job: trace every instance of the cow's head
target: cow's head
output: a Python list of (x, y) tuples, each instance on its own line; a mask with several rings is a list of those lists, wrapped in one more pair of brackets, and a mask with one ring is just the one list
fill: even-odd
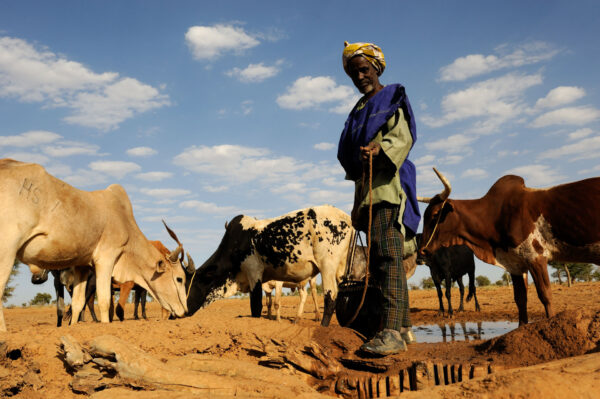
[(189, 314), (193, 314), (200, 308), (219, 298), (226, 297), (234, 294), (239, 289), (245, 291), (252, 287), (239, 287), (236, 277), (241, 270), (241, 262), (252, 253), (252, 239), (256, 234), (256, 229), (243, 226), (243, 220), (250, 220), (247, 216), (239, 215), (225, 225), (225, 233), (217, 249), (197, 270), (189, 290), (189, 294), (187, 302)]
[(417, 199), (428, 204), (423, 217), (423, 231), (419, 248), (419, 254), (426, 257), (438, 250), (442, 246), (448, 246), (458, 244), (455, 232), (459, 229), (459, 221), (458, 217), (454, 211), (454, 206), (452, 201), (449, 197), (451, 190), (450, 182), (435, 168), (433, 168), (435, 172), (444, 185), (444, 191), (431, 198), (418, 197)]
[(119, 282), (132, 281), (144, 288), (159, 302), (162, 307), (177, 317), (183, 317), (187, 312), (186, 289), (186, 274), (183, 267), (183, 248), (174, 232), (165, 225), (166, 229), (178, 244), (177, 248), (172, 251), (167, 250), (162, 243), (149, 241), (144, 238), (138, 241), (128, 243), (128, 249), (117, 263), (113, 271), (113, 278)]

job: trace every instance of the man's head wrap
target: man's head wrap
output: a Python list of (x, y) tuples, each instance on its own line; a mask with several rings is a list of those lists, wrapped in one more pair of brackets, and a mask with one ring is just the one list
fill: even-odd
[(348, 61), (355, 56), (361, 55), (370, 63), (371, 63), (376, 70), (379, 77), (382, 74), (386, 65), (384, 55), (380, 48), (376, 45), (371, 43), (365, 43), (359, 42), (350, 44), (346, 41), (344, 43), (345, 49), (344, 47), (342, 58), (344, 70), (348, 75)]

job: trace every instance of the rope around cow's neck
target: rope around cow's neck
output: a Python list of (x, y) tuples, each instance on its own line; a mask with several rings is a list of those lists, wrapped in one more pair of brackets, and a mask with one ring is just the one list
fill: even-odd
[[(368, 287), (370, 272), (369, 273), (370, 261), (371, 238), (372, 218), (372, 208), (373, 204), (372, 189), (372, 171), (373, 155), (371, 151), (369, 153), (369, 170), (368, 174), (369, 182), (369, 206), (368, 219), (367, 242), (366, 260), (365, 279), (365, 283), (362, 295), (361, 300), (352, 318), (348, 321), (347, 326), (354, 322), (360, 311), (364, 303)], [(364, 187), (365, 174), (363, 169), (362, 183), (363, 189)]]
[(194, 270), (194, 272), (190, 281), (186, 295), (186, 301), (188, 300), (191, 289), (195, 275), (197, 270)]
[(441, 207), (437, 218), (436, 223), (432, 232), (426, 244), (423, 248), (423, 250), (427, 248), (431, 242), (435, 234), (439, 224), (443, 210), (444, 207), (447, 201), (447, 199), (446, 198), (443, 202)]

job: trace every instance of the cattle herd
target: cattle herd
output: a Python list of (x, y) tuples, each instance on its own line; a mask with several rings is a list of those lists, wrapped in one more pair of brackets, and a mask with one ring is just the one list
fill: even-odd
[[(356, 234), (349, 215), (333, 206), (321, 205), (295, 211), (276, 218), (262, 220), (240, 214), (226, 224), (224, 236), (213, 254), (197, 268), (189, 255), (185, 263), (183, 246), (174, 232), (164, 225), (178, 247), (170, 252), (160, 241), (149, 241), (140, 230), (134, 218), (131, 203), (124, 188), (114, 184), (103, 190), (89, 192), (77, 189), (47, 173), (40, 165), (5, 159), (0, 161), (1, 240), (0, 292), (4, 291), (15, 258), (29, 266), (36, 284), (47, 280), (49, 270), (53, 276), (57, 295), (57, 326), (61, 325), (64, 309), (64, 286), (71, 294), (70, 324), (79, 322), (86, 303), (96, 321), (93, 303), (96, 295), (102, 323), (113, 319), (113, 290), (121, 289), (121, 301), (116, 310), (117, 317), (123, 319), (122, 305), (132, 288), (136, 293), (136, 302), (141, 299), (143, 318), (146, 291), (161, 304), (164, 318), (189, 316), (213, 301), (242, 292), (250, 292), (251, 316), (261, 317), (263, 290), (269, 294), (276, 287), (275, 311), (278, 321), (281, 287), (297, 288), (302, 294), (296, 320), (301, 317), (309, 281), (316, 305), (316, 275), (321, 274), (324, 298), (323, 327), (328, 325), (335, 309), (339, 285), (347, 271)], [(459, 311), (463, 309), (463, 274), (469, 275), (468, 301), (473, 297), (479, 311), (474, 282), (474, 255), (484, 262), (502, 267), (511, 274), (520, 324), (527, 323), (527, 273), (531, 274), (548, 317), (553, 315), (547, 263), (552, 260), (560, 261), (600, 263), (600, 178), (593, 178), (544, 189), (527, 188), (521, 177), (511, 175), (500, 178), (481, 199), (450, 200), (451, 185), (435, 168), (445, 190), (431, 198), (418, 198), (428, 204), (423, 217), (423, 233), (419, 235), (418, 264), (428, 264), (438, 292), (440, 312), (445, 313), (440, 282), (445, 281), (448, 313), (452, 315), (449, 290), (453, 281), (458, 281), (461, 292)], [(0, 331), (7, 330), (0, 300)], [(356, 257), (355, 262), (363, 262), (360, 278), (364, 275), (364, 257)]]

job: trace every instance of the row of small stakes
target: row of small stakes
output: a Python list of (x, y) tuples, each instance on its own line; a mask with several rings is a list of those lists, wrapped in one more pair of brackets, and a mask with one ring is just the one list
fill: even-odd
[(356, 397), (357, 394), (359, 399), (380, 398), (395, 396), (407, 391), (415, 391), (438, 385), (448, 385), (488, 375), (505, 368), (491, 363), (465, 364), (446, 364), (426, 362), (417, 362), (409, 367), (391, 375), (374, 375), (370, 377), (356, 378), (342, 378), (337, 381), (336, 392)]

